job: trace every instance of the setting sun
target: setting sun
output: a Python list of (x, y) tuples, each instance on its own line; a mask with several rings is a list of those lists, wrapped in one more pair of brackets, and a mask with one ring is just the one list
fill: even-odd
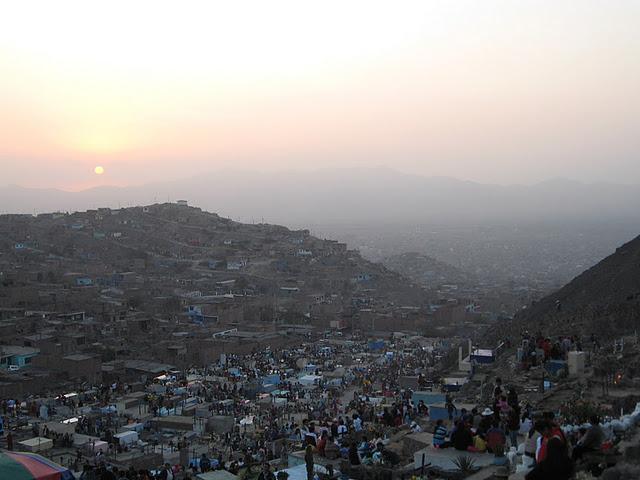
[(0, 150), (3, 182), (71, 188), (84, 183), (95, 165), (119, 166), (108, 171), (109, 182), (129, 185), (138, 181), (165, 181), (228, 167), (269, 170), (390, 165), (410, 173), (461, 177), (469, 180), (511, 183), (546, 179), (550, 174), (573, 177), (576, 164), (587, 165), (583, 179), (628, 180), (630, 173), (639, 179), (638, 138), (634, 130), (640, 109), (638, 46), (640, 42), (639, 2), (548, 2), (551, 8), (541, 8), (538, 0), (509, 1), (375, 0), (304, 2), (292, 0), (227, 2), (198, 0), (167, 2), (150, 0), (99, 2), (76, 0), (40, 1), (7, 2), (0, 18)]
[(102, 175), (104, 172), (104, 168), (101, 166), (96, 166), (94, 170), (95, 174), (100, 175)]

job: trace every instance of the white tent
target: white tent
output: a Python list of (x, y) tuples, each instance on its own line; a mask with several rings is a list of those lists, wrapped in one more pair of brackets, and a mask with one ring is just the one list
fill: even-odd
[(322, 376), (314, 375), (303, 375), (305, 376), (301, 376), (298, 380), (298, 383), (304, 386), (312, 386), (317, 385), (320, 380), (322, 380)]
[(119, 444), (123, 446), (132, 444), (138, 442), (138, 433), (135, 431), (124, 431), (114, 435), (114, 438), (118, 440)]
[(25, 450), (31, 452), (38, 452), (48, 450), (53, 448), (53, 440), (47, 438), (41, 437), (34, 437), (17, 443)]

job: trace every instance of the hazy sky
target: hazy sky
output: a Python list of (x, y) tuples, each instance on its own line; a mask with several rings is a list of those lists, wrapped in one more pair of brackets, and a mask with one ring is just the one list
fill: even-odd
[[(21, 1), (3, 2), (0, 18), (0, 183), (77, 189), (100, 184), (133, 184), (189, 176), (223, 167), (274, 169), (383, 165), (423, 175), (446, 175), (481, 181), (530, 183), (558, 175), (588, 181), (640, 181), (640, 1), (610, 0), (445, 0), (385, 1), (367, 0), (145, 1)], [(104, 166), (104, 175), (93, 173), (96, 165)]]

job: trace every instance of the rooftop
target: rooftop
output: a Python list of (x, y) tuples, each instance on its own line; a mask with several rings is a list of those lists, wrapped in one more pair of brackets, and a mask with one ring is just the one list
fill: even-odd
[(4, 356), (25, 355), (34, 355), (39, 353), (39, 349), (29, 347), (8, 345), (0, 346), (0, 355)]

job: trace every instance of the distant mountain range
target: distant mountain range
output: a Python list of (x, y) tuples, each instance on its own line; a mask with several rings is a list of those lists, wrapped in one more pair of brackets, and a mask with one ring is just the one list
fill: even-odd
[(127, 187), (99, 187), (77, 192), (9, 186), (0, 188), (0, 210), (4, 213), (26, 213), (59, 211), (79, 211), (100, 206), (121, 207), (185, 199), (191, 204), (242, 221), (262, 221), (291, 225), (348, 224), (466, 223), (590, 222), (640, 222), (640, 186), (601, 183), (587, 184), (562, 179), (552, 180), (532, 185), (516, 185), (504, 186), (463, 181), (445, 177), (425, 177), (405, 174), (386, 168), (336, 169), (312, 171), (264, 172), (223, 171), (175, 181)]

